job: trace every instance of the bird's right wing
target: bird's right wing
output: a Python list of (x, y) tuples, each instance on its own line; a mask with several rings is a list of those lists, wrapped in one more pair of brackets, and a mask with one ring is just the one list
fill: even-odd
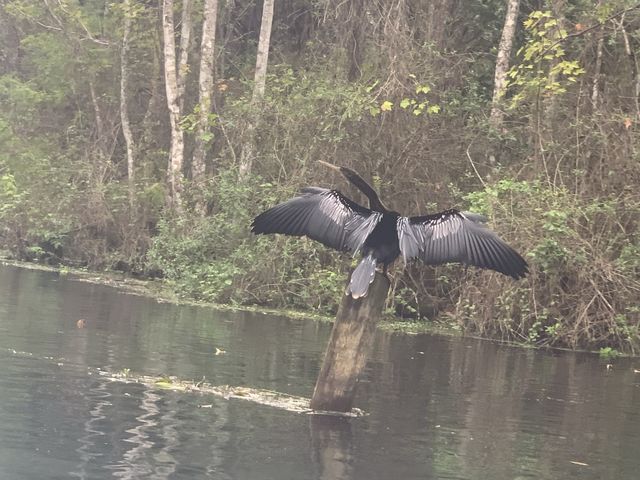
[(361, 249), (364, 242), (371, 233), (382, 217), (381, 213), (373, 211), (354, 202), (346, 197), (338, 191), (315, 187), (303, 188), (300, 195), (275, 206), (257, 216), (253, 221), (251, 227), (252, 232), (256, 234), (264, 234), (279, 233), (294, 236), (306, 236), (334, 249), (356, 253)]

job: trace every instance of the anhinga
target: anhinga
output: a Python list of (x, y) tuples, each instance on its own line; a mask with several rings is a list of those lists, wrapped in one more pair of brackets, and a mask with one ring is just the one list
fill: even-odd
[(363, 258), (352, 274), (347, 293), (356, 298), (365, 296), (374, 277), (377, 264), (382, 264), (385, 273), (389, 265), (402, 255), (405, 261), (417, 257), (427, 264), (432, 265), (456, 262), (494, 270), (517, 279), (522, 278), (528, 273), (528, 266), (525, 260), (493, 232), (481, 224), (483, 216), (451, 209), (430, 215), (406, 217), (385, 207), (372, 187), (354, 171), (345, 167), (339, 167), (320, 161), (325, 165), (338, 170), (369, 199), (369, 209), (351, 200), (338, 191), (317, 187), (304, 187), (298, 196), (279, 204), (257, 216), (252, 222), (251, 229), (254, 234), (266, 234), (279, 233), (294, 236), (306, 236), (336, 250), (362, 253)]

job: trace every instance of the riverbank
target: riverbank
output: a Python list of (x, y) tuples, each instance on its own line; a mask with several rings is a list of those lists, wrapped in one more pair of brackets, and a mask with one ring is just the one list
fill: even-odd
[[(333, 323), (333, 317), (308, 311), (247, 305), (233, 305), (202, 301), (179, 296), (166, 281), (154, 279), (134, 278), (121, 272), (105, 271), (100, 272), (68, 267), (58, 267), (14, 260), (0, 256), (0, 265), (55, 273), (70, 280), (109, 286), (133, 295), (138, 295), (154, 299), (159, 303), (193, 306), (228, 312), (248, 312), (296, 318), (301, 318), (320, 322)], [(637, 355), (621, 352), (613, 348), (602, 348), (594, 350), (546, 345), (542, 346), (484, 337), (477, 335), (465, 334), (457, 323), (434, 322), (414, 320), (400, 320), (387, 312), (378, 324), (379, 330), (406, 335), (414, 335), (427, 334), (470, 338), (522, 348), (531, 349), (581, 352), (597, 354), (606, 359), (621, 357), (639, 357)]]
[[(285, 316), (291, 318), (300, 318), (329, 323), (333, 322), (333, 317), (312, 312), (289, 309), (283, 309), (246, 305), (232, 305), (201, 301), (178, 296), (164, 280), (135, 278), (119, 272), (107, 271), (100, 272), (68, 267), (56, 267), (34, 263), (13, 260), (5, 257), (0, 257), (0, 266), (7, 266), (55, 273), (70, 280), (109, 286), (133, 295), (138, 295), (153, 298), (160, 303), (171, 303), (177, 305), (197, 306), (222, 311), (250, 312), (271, 315)], [(391, 315), (385, 315), (377, 327), (383, 330), (410, 335), (414, 335), (427, 333), (432, 334), (455, 336), (463, 335), (458, 327), (443, 324), (435, 325), (429, 322), (411, 320), (401, 321)]]
[[(246, 305), (233, 305), (202, 301), (181, 297), (175, 293), (166, 281), (155, 279), (134, 278), (120, 272), (106, 271), (99, 272), (69, 267), (56, 267), (34, 263), (14, 260), (0, 255), (0, 265), (55, 273), (70, 280), (109, 286), (132, 295), (138, 295), (154, 299), (159, 303), (170, 303), (175, 305), (194, 306), (229, 312), (249, 312), (330, 323), (335, 319), (331, 316), (306, 311)], [(538, 346), (528, 343), (521, 343), (465, 334), (457, 324), (435, 323), (427, 321), (401, 320), (387, 313), (378, 324), (379, 330), (406, 335), (428, 334), (469, 338), (521, 348), (530, 349), (579, 352), (597, 354), (601, 357), (609, 360), (619, 357), (640, 357), (609, 348), (603, 348), (596, 350), (548, 346)]]

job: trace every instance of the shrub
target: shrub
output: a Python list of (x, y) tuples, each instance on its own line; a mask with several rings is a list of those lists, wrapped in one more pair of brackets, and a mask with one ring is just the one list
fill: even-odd
[(161, 270), (181, 296), (222, 303), (253, 304), (302, 309), (314, 308), (324, 312), (334, 312), (344, 278), (344, 263), (317, 243), (303, 239), (270, 236), (257, 238), (249, 233), (252, 216), (276, 202), (276, 192), (284, 197), (292, 196), (292, 189), (279, 189), (254, 177), (245, 183), (237, 183), (235, 171), (229, 170), (218, 175), (211, 184), (211, 195), (217, 201), (210, 216), (204, 217), (191, 212), (179, 217), (164, 217), (159, 224), (159, 231), (148, 254), (148, 268)]
[(614, 347), (633, 354), (640, 346), (640, 317), (637, 301), (640, 290), (637, 236), (640, 205), (634, 198), (620, 197), (583, 199), (562, 188), (554, 188), (538, 182), (521, 182), (505, 180), (468, 195), (472, 210), (488, 214), (497, 230), (509, 232), (508, 238), (519, 251), (524, 252), (531, 265), (531, 275), (524, 281), (514, 282), (490, 272), (468, 273), (457, 307), (457, 313), (466, 330), (487, 336), (553, 346), (600, 348)]

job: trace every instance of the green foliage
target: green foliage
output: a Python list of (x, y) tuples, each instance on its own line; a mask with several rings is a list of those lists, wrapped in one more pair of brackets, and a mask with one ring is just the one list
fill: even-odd
[[(0, 239), (17, 257), (35, 260), (45, 260), (59, 255), (66, 233), (70, 228), (68, 213), (61, 213), (69, 209), (71, 198), (71, 189), (66, 191), (62, 179), (56, 175), (56, 168), (51, 165), (49, 158), (38, 156), (42, 153), (37, 144), (31, 147), (33, 151), (24, 151), (18, 157), (4, 158), (0, 155), (0, 171), (6, 171), (0, 178)], [(49, 175), (43, 176), (38, 174), (43, 170), (49, 171)]]
[(17, 200), (18, 194), (18, 190), (16, 185), (14, 176), (10, 174), (5, 174), (0, 177), (0, 215), (12, 208), (13, 203)]
[[(634, 352), (640, 347), (640, 317), (637, 310), (637, 293), (640, 288), (637, 272), (637, 246), (629, 241), (628, 227), (637, 236), (637, 214), (640, 210), (640, 201), (630, 196), (591, 200), (582, 199), (562, 188), (553, 188), (542, 182), (503, 180), (466, 196), (472, 210), (481, 211), (489, 216), (495, 229), (507, 231), (518, 249), (525, 252), (532, 269), (529, 279), (515, 283), (502, 281), (491, 284), (486, 277), (495, 275), (488, 273), (470, 277), (462, 298), (460, 312), (467, 328), (487, 333), (487, 329), (498, 328), (502, 337), (543, 345), (607, 347), (614, 346), (621, 351)], [(484, 295), (478, 297), (476, 288), (482, 288)]]
[(566, 30), (562, 28), (551, 11), (538, 11), (532, 12), (524, 23), (528, 38), (527, 42), (518, 50), (517, 55), (520, 59), (519, 63), (515, 64), (508, 73), (507, 87), (514, 91), (511, 101), (512, 106), (516, 106), (525, 99), (540, 95), (551, 96), (566, 93), (568, 84), (575, 83), (578, 76), (586, 72), (577, 60), (569, 59), (562, 42), (567, 36)]
[(614, 348), (608, 347), (604, 347), (599, 349), (599, 356), (605, 359), (614, 359), (620, 356), (621, 355), (619, 351)]
[(28, 74), (31, 82), (42, 92), (47, 92), (46, 99), (54, 103), (59, 103), (69, 94), (71, 85), (67, 80), (69, 73), (74, 70), (74, 57), (68, 49), (66, 43), (58, 41), (55, 35), (46, 32), (40, 34), (36, 34), (25, 37), (21, 43), (21, 47), (26, 56)]
[[(193, 134), (197, 131), (199, 119), (200, 105), (196, 105), (191, 113), (184, 115), (183, 116), (180, 123), (181, 128), (186, 132)], [(210, 113), (207, 117), (207, 124), (210, 126), (215, 126), (218, 117), (216, 114)], [(204, 135), (202, 139), (207, 143), (211, 142), (213, 139), (213, 134), (210, 132)]]
[[(408, 75), (414, 86), (414, 94), (410, 96), (405, 96), (399, 101), (398, 106), (402, 109), (411, 112), (413, 116), (419, 116), (426, 112), (431, 115), (439, 114), (441, 106), (432, 102), (427, 96), (431, 91), (431, 87), (426, 84), (420, 84), (413, 73)], [(371, 115), (375, 117), (381, 113), (393, 111), (394, 107), (394, 103), (389, 100), (384, 100), (381, 104), (374, 103), (369, 106), (369, 111)], [(370, 92), (377, 83), (368, 88)]]
[(47, 99), (47, 95), (43, 92), (35, 88), (31, 82), (24, 82), (12, 75), (5, 75), (0, 78), (0, 100), (7, 109), (6, 113), (10, 112), (15, 116), (31, 116), (36, 113), (40, 104)]
[(425, 97), (431, 92), (431, 87), (427, 85), (423, 85), (417, 84), (415, 88), (415, 97), (406, 97), (401, 100), (400, 107), (404, 109), (408, 109), (416, 116), (420, 115), (425, 111), (430, 114), (436, 114), (440, 112), (441, 108), (439, 104), (430, 104), (429, 100)]
[(237, 183), (235, 170), (228, 170), (216, 177), (211, 186), (212, 198), (216, 199), (215, 210), (209, 218), (192, 215), (163, 218), (159, 224), (159, 231), (148, 254), (148, 268), (161, 270), (172, 283), (177, 292), (182, 296), (220, 303), (257, 304), (291, 308), (314, 308), (322, 312), (335, 311), (345, 276), (336, 262), (321, 262), (321, 256), (326, 256), (322, 246), (305, 240), (275, 237), (255, 237), (248, 232), (252, 214), (275, 202), (278, 195), (287, 195), (274, 185), (253, 178), (244, 183)]
[(315, 75), (314, 72), (296, 71), (286, 65), (280, 65), (268, 78), (269, 88), (265, 98), (265, 109), (268, 114), (286, 112), (298, 119), (304, 119), (309, 114), (324, 111), (322, 122), (360, 120), (363, 116), (375, 102), (375, 98), (370, 90), (361, 84), (351, 84), (335, 79)]
[(640, 278), (640, 243), (633, 243), (632, 239), (627, 244), (623, 246), (619, 256), (616, 260), (616, 266), (630, 276), (635, 276), (636, 278)]

